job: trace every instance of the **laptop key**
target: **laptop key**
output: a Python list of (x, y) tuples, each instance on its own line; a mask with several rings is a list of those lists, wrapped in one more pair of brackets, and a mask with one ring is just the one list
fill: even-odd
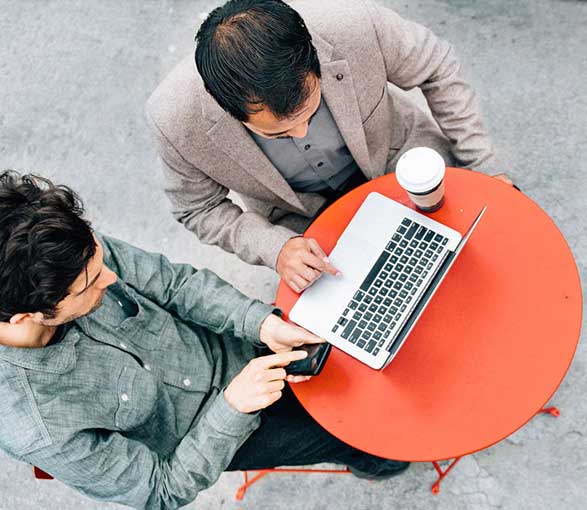
[[(386, 339), (388, 338), (391, 332), (391, 329), (386, 330), (383, 334), (383, 338)], [(391, 327), (393, 327), (392, 325)]]
[(444, 237), (440, 234), (436, 234), (434, 238), (434, 241), (437, 242), (441, 242), (443, 238)]
[(406, 310), (407, 306), (406, 304), (405, 304), (401, 306), (400, 311), (400, 312), (404, 312)]
[(350, 320), (341, 334), (342, 338), (348, 339), (348, 338), (353, 330), (357, 324), (357, 322), (353, 320)]
[(388, 298), (385, 298), (383, 302), (384, 305), (386, 306), (390, 306), (392, 303), (392, 299)]
[(443, 250), (443, 246), (439, 246), (437, 250), (436, 249), (436, 253), (440, 254)]
[(356, 347), (362, 348), (366, 345), (366, 341), (362, 338), (358, 340), (356, 345), (358, 346)]
[(392, 321), (393, 317), (394, 316), (387, 314), (389, 315), (385, 315), (384, 320), (386, 323), (390, 323)]
[(373, 299), (374, 298), (370, 295), (369, 295), (364, 298), (363, 303), (367, 304), (367, 305), (371, 303)]
[(364, 349), (367, 352), (371, 353), (376, 346), (378, 344), (373, 340), (371, 340), (367, 345)]
[[(413, 283), (417, 281), (418, 277), (417, 271), (416, 271), (418, 268), (419, 267), (415, 268), (414, 273), (410, 275), (409, 279), (410, 280), (408, 281)], [(421, 269), (420, 270), (421, 272)]]
[(372, 319), (376, 322), (381, 322), (382, 318), (382, 316), (378, 314), (375, 314), (374, 318)]
[(331, 331), (334, 333), (338, 330), (339, 327), (338, 324), (335, 324)]
[[(404, 270), (404, 274), (407, 275), (411, 274), (412, 270), (413, 272), (413, 267), (409, 266), (406, 266)], [(404, 279), (403, 281), (405, 281)]]
[(383, 338), (381, 338), (378, 343), (378, 347), (384, 346), (382, 345), (385, 343), (385, 339)]
[(403, 270), (404, 266), (402, 264), (398, 264), (395, 266), (395, 270), (399, 273)]
[(421, 250), (425, 250), (428, 249), (428, 244), (426, 242), (422, 241), (419, 245), (419, 247)]
[(413, 222), (409, 219), (407, 218), (404, 218), (401, 223), (401, 225), (403, 225), (407, 227), (411, 225), (410, 224)]
[(432, 268), (433, 264), (432, 263), (428, 263), (430, 264), (427, 264), (426, 269), (429, 270)]
[(372, 322), (367, 325), (367, 330), (371, 331), (375, 331), (376, 327), (376, 325)]
[(434, 251), (435, 250), (437, 249), (439, 245), (437, 244), (439, 243), (433, 242), (430, 245), (430, 249)]
[(354, 313), (352, 318), (355, 320), (359, 321), (362, 317), (362, 313), (361, 313), (357, 311), (357, 312)]
[(395, 298), (397, 295), (398, 294), (396, 290), (390, 290), (389, 294), (390, 298)]
[(379, 346), (378, 348), (377, 346), (373, 351), (372, 355), (373, 353), (373, 355), (377, 355), (380, 350)]
[(443, 236), (441, 243), (443, 246), (447, 244), (448, 238), (444, 237)]
[(377, 329), (382, 332), (386, 330), (387, 329), (387, 325), (386, 323), (382, 323), (378, 325)]
[(394, 301), (394, 306), (399, 307), (401, 306), (403, 302), (402, 299), (398, 298)]
[(423, 277), (421, 278), (425, 278), (428, 274), (428, 272), (426, 269), (425, 271), (423, 271), (421, 276)]
[(374, 298), (374, 303), (377, 305), (381, 304), (383, 300), (383, 297), (379, 295)]
[(350, 308), (346, 308), (342, 313), (342, 316), (345, 317), (347, 316), (350, 310), (348, 309)]
[(409, 259), (410, 258), (404, 255), (400, 258), (400, 263), (402, 264), (406, 264), (408, 261)]
[(399, 228), (398, 226), (397, 232), (401, 234), (404, 234), (407, 230), (408, 229), (404, 226), (400, 226)]
[(411, 295), (406, 298), (406, 303), (410, 304), (409, 303), (412, 301), (412, 297)]
[[(384, 268), (386, 272), (387, 271), (391, 271), (393, 267), (393, 265), (391, 264), (386, 264)], [(390, 260), (393, 262), (394, 256), (392, 256)], [(396, 259), (397, 262), (397, 257), (395, 257)]]
[(398, 308), (394, 306), (390, 308), (390, 313), (391, 315), (395, 315), (398, 311)]
[(363, 303), (361, 303), (358, 308), (359, 311), (361, 312), (365, 312), (367, 309), (367, 305)]
[(381, 287), (383, 285), (383, 281), (379, 279), (378, 279), (374, 282), (373, 286), (377, 288)]
[[(404, 271), (406, 271), (405, 272), (401, 274), (399, 278), (400, 282), (405, 282), (407, 279), (408, 275), (407, 273), (408, 267), (406, 267)], [(398, 289), (399, 291), (399, 288)]]
[(398, 242), (402, 239), (402, 236), (400, 234), (396, 233), (392, 236), (392, 240)]
[[(388, 288), (383, 287), (380, 291), (379, 294), (382, 296), (386, 296), (388, 292)], [(390, 282), (389, 282), (390, 284), (392, 283)]]
[(408, 241), (404, 239), (401, 241), (400, 242), (400, 247), (404, 248), (408, 246)]
[[(386, 248), (385, 249), (390, 251), (391, 252), (397, 247), (397, 243), (392, 241), (390, 241), (386, 246)], [(398, 240), (399, 242), (399, 239)]]
[(355, 310), (358, 306), (358, 302), (354, 301), (351, 301), (348, 306), (349, 306), (350, 309)]
[(419, 244), (417, 240), (412, 240), (409, 245), (409, 246), (413, 248), (417, 248)]
[(415, 235), (415, 239), (419, 239), (418, 240), (422, 239), (424, 235), (428, 230), (428, 229), (422, 226), (420, 226)]
[(345, 326), (348, 322), (348, 320), (346, 318), (342, 317), (336, 322), (340, 325), (343, 326)]
[(428, 230), (424, 238), (425, 241), (429, 242), (433, 239), (434, 235), (434, 233), (432, 230)]
[(368, 323), (364, 320), (360, 320), (358, 324), (358, 328), (361, 328), (359, 329), (364, 330), (366, 328), (367, 324)]
[(412, 238), (417, 231), (420, 226), (418, 223), (413, 222), (409, 227), (404, 237), (409, 240), (412, 239)]
[(360, 301), (364, 296), (365, 295), (364, 292), (360, 291), (357, 291), (354, 296), (354, 299), (358, 301)]
[(387, 261), (390, 255), (389, 253), (383, 252), (378, 258), (374, 265), (372, 267), (367, 276), (362, 283), (359, 289), (364, 291), (368, 289), (375, 278)]
[(398, 290), (400, 290), (403, 286), (401, 282), (396, 282), (393, 287)]
[(405, 289), (400, 292), (400, 298), (405, 299), (405, 296), (406, 298), (408, 294), (406, 290)]
[(438, 255), (436, 254), (434, 254), (432, 258), (432, 260), (433, 262), (437, 260), (438, 259)]
[(373, 315), (371, 312), (368, 312), (364, 314), (364, 318), (366, 321), (370, 321), (372, 319)]
[(385, 315), (388, 309), (388, 308), (383, 305), (381, 305), (378, 310), (378, 313), (383, 316), (384, 315)]
[(375, 313), (377, 311), (378, 307), (376, 304), (371, 304), (368, 309), (369, 311), (370, 312)]
[(393, 285), (393, 281), (388, 279), (389, 280), (386, 280), (384, 284), (384, 288), (389, 288)]
[(355, 343), (358, 341), (362, 333), (362, 331), (356, 328), (355, 328), (349, 337), (349, 341), (354, 344)]

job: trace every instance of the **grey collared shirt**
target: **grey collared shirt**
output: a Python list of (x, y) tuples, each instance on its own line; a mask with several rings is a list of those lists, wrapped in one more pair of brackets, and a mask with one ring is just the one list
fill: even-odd
[(273, 139), (265, 138), (249, 130), (256, 143), (293, 189), (299, 192), (316, 192), (329, 189), (336, 190), (340, 188), (353, 173), (359, 169), (348, 149), (344, 140), (324, 99), (322, 99), (318, 109), (311, 119), (306, 136), (302, 138), (289, 137)]
[(98, 236), (104, 248), (104, 262), (119, 275), (118, 283), (108, 288), (101, 307), (91, 314), (71, 323), (60, 340), (38, 349), (29, 349), (0, 346), (0, 447), (13, 457), (38, 466), (64, 483), (93, 498), (148, 509), (173, 509), (191, 502), (199, 491), (211, 485), (229, 464), (237, 450), (261, 422), (258, 413), (244, 414), (235, 410), (225, 401), (223, 390), (250, 359), (259, 356), (259, 331), (262, 321), (275, 309), (243, 295), (211, 272), (169, 262), (165, 257), (145, 252), (115, 239)]

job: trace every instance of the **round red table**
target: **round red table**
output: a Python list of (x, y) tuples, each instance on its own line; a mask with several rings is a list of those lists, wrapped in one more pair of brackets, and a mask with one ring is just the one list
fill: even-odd
[[(414, 461), (433, 461), (458, 457), (486, 448), (510, 435), (539, 412), (560, 384), (571, 363), (580, 335), (582, 304), (580, 279), (571, 251), (556, 225), (533, 201), (515, 189), (493, 178), (468, 170), (449, 168), (446, 177), (446, 197), (444, 206), (429, 217), (464, 233), (485, 204), (488, 210), (396, 357), (386, 369), (377, 372), (334, 347), (321, 375), (306, 383), (291, 386), (305, 409), (332, 434), (358, 449), (387, 458)], [(413, 208), (393, 173), (360, 186), (329, 207), (304, 234), (317, 239), (328, 254), (368, 193), (376, 191)], [(288, 314), (298, 296), (281, 282), (275, 303)]]

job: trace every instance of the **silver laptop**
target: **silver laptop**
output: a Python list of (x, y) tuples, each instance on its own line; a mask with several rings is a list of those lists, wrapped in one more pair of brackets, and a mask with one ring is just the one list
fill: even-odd
[(325, 274), (302, 294), (289, 314), (291, 320), (322, 337), (335, 346), (373, 368), (382, 369), (394, 358), (445, 275), (485, 212), (485, 206), (463, 237), (458, 232), (378, 193), (370, 193), (346, 228), (329, 256), (332, 265), (341, 271), (340, 277)]

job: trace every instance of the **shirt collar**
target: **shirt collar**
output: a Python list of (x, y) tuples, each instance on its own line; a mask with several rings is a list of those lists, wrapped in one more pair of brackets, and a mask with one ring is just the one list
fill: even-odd
[(81, 337), (76, 327), (71, 327), (62, 340), (58, 343), (40, 348), (21, 348), (5, 346), (0, 346), (0, 359), (21, 367), (27, 369), (60, 374), (66, 373), (74, 368), (76, 361), (75, 346)]

